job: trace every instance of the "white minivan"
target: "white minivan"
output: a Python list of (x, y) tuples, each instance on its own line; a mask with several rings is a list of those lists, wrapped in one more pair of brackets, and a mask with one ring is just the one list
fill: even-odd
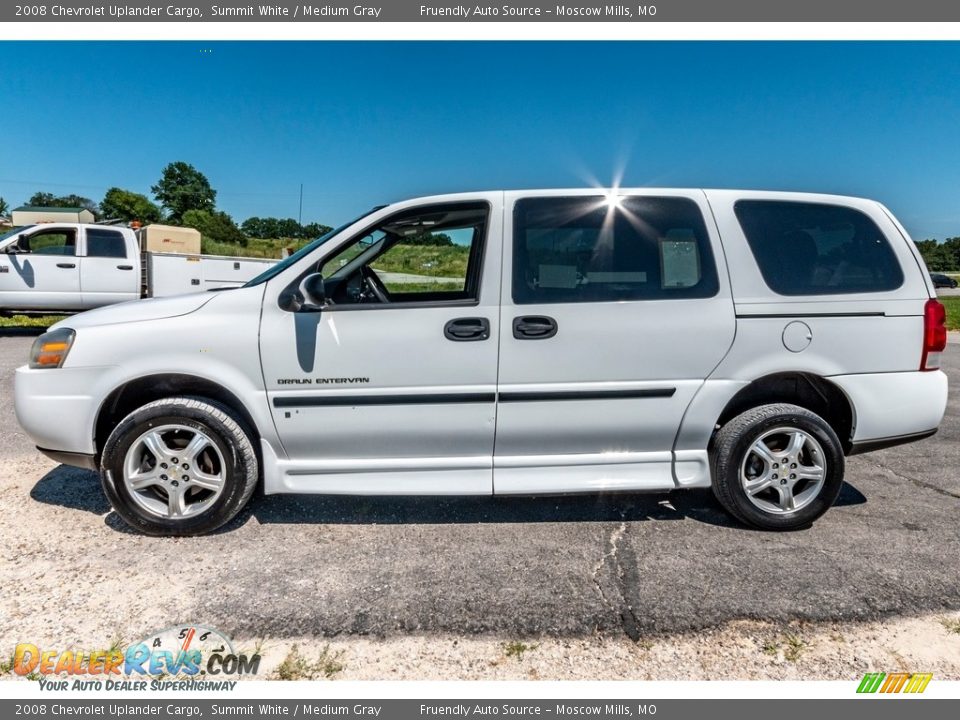
[(380, 207), (323, 237), (238, 289), (127, 303), (70, 317), (36, 340), (29, 364), (16, 370), (17, 418), (42, 452), (61, 462), (100, 470), (104, 490), (118, 514), (141, 532), (158, 535), (207, 533), (234, 518), (260, 484), (265, 493), (538, 495), (712, 487), (720, 503), (742, 523), (778, 531), (807, 526), (831, 506), (841, 488), (845, 456), (927, 437), (936, 431), (946, 408), (947, 380), (938, 363), (946, 342), (945, 313), (912, 240), (888, 210), (872, 200), (815, 194), (645, 188), (483, 192), (422, 198)]

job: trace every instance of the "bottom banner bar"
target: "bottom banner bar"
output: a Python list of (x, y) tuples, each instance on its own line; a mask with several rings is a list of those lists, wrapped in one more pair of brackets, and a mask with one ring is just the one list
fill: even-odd
[(872, 720), (901, 720), (908, 711), (910, 720), (931, 720), (958, 716), (960, 701), (938, 699), (919, 701), (917, 696), (895, 698), (874, 696), (870, 699), (827, 700), (713, 699), (681, 700), (673, 699), (620, 699), (608, 701), (526, 700), (494, 700), (424, 701), (405, 699), (375, 701), (328, 699), (266, 700), (262, 701), (129, 699), (122, 700), (78, 699), (39, 701), (0, 700), (0, 718), (51, 718), (71, 717), (94, 718), (182, 718), (251, 717), (337, 718), (341, 720), (402, 720), (452, 718), (595, 718), (599, 720), (621, 720), (625, 718), (691, 719), (735, 717), (739, 720), (794, 720), (808, 720), (812, 717), (842, 716), (847, 720), (863, 717)]

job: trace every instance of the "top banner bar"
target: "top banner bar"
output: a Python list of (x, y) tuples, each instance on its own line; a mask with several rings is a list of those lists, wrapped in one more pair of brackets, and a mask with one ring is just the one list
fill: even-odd
[(136, 2), (110, 4), (78, 0), (63, 0), (59, 2), (30, 2), (23, 4), (3, 4), (0, 8), (0, 22), (270, 22), (277, 23), (378, 22), (597, 22), (632, 23), (677, 22), (960, 22), (960, 3), (946, 3), (941, 0), (917, 0), (907, 3), (896, 0), (814, 0), (774, 2), (767, 0), (653, 0), (647, 3), (562, 2), (534, 0), (496, 4), (423, 3), (416, 0), (390, 0), (389, 4), (378, 5), (372, 2), (335, 4), (285, 1), (256, 4), (187, 0), (179, 4)]

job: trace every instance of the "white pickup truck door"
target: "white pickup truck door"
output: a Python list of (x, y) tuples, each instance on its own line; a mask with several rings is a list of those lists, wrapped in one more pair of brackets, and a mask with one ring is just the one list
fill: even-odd
[(84, 308), (88, 309), (139, 298), (139, 262), (136, 245), (132, 232), (106, 227), (88, 227), (84, 227), (83, 255), (80, 259), (80, 291)]
[(25, 229), (22, 235), (26, 237), (26, 247), (23, 252), (9, 252), (16, 240), (5, 246), (0, 254), (0, 309), (48, 310), (70, 310), (81, 309), (79, 258), (77, 254), (78, 226), (72, 225), (45, 225)]
[[(264, 297), (260, 345), (267, 399), (282, 446), (276, 477), (267, 480), (270, 491), (369, 494), (489, 494), (492, 480), (502, 228), (502, 193), (480, 193), (455, 201), (443, 200), (395, 206), (370, 216), (367, 221), (323, 245), (297, 273), (301, 277), (319, 265), (335, 302), (318, 313), (281, 310), (277, 298), (291, 283), (289, 272), (269, 281)], [(393, 247), (368, 264), (393, 301), (386, 303), (355, 301), (368, 287), (354, 284), (351, 261), (364, 262), (359, 254), (376, 247)]]
[(505, 200), (504, 256), (494, 489), (497, 494), (629, 489), (667, 489), (675, 487), (672, 446), (685, 411), (695, 393), (729, 349), (734, 336), (735, 318), (721, 246), (703, 193), (631, 190), (615, 196), (594, 192), (507, 193)]

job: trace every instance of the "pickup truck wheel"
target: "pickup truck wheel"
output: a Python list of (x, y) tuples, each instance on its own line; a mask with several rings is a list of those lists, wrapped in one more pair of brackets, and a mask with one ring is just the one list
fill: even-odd
[(801, 407), (789, 404), (772, 404), (753, 408), (732, 419), (719, 430), (714, 443), (713, 464), (713, 491), (718, 500), (733, 516), (747, 524), (766, 530), (792, 530), (807, 527), (831, 507), (839, 494), (844, 475), (844, 453), (835, 432), (823, 418)]
[(196, 535), (212, 531), (231, 520), (247, 503), (257, 483), (259, 470), (256, 454), (247, 432), (226, 407), (203, 398), (177, 397), (151, 402), (128, 415), (113, 431), (105, 444), (101, 461), (101, 480), (103, 488), (113, 508), (133, 528), (150, 535)]

